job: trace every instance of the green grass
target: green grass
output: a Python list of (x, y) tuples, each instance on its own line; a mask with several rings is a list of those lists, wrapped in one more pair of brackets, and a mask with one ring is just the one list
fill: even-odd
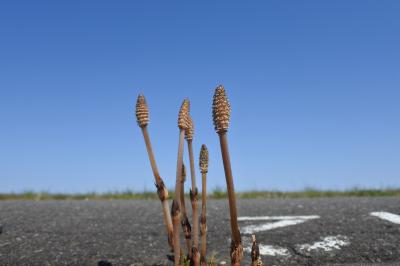
[(332, 197), (400, 197), (400, 189), (354, 189), (341, 191), (329, 190), (306, 189), (301, 191), (286, 192), (278, 191), (252, 191), (248, 192), (238, 193), (238, 197), (243, 199), (266, 198), (309, 198)]
[[(400, 189), (395, 189), (391, 188), (387, 189), (361, 189), (357, 188), (343, 191), (327, 190), (320, 190), (308, 188), (300, 191), (284, 192), (286, 191), (250, 191), (237, 193), (237, 198), (246, 199), (257, 199), (280, 198), (308, 198), (331, 197), (400, 197)], [(0, 194), (0, 200), (115, 200), (150, 199), (159, 199), (155, 191), (135, 192), (131, 190), (127, 190), (123, 191), (119, 191), (102, 193), (90, 193), (74, 194), (58, 193), (38, 192), (28, 191), (20, 193), (6, 193)], [(207, 196), (212, 199), (223, 199), (227, 198), (227, 191), (217, 188), (216, 188)], [(173, 198), (173, 192), (170, 192), (170, 198)]]

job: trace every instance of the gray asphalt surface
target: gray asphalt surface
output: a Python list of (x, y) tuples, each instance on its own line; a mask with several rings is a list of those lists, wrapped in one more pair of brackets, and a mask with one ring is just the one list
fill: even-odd
[[(114, 265), (160, 265), (170, 264), (166, 257), (169, 252), (162, 219), (160, 202), (153, 200), (124, 201), (0, 201), (0, 265), (97, 265), (101, 261), (106, 261)], [(264, 265), (400, 265), (400, 225), (371, 216), (369, 212), (382, 211), (400, 214), (400, 198), (324, 198), (320, 199), (288, 199), (242, 200), (238, 201), (238, 211), (240, 216), (250, 216), (319, 215), (320, 219), (314, 219), (298, 224), (255, 233), (261, 244), (276, 246), (287, 249), (289, 253), (283, 256), (263, 256)], [(227, 200), (209, 200), (208, 205), (208, 255), (214, 253), (219, 262), (224, 261), (229, 265), (229, 242), (230, 230)], [(320, 241), (325, 237), (339, 235), (348, 239), (349, 245), (328, 251), (317, 249), (309, 252), (299, 249), (300, 244), (310, 244)], [(248, 222), (240, 222), (241, 227), (251, 224), (259, 224), (263, 221)], [(244, 245), (248, 246), (250, 235), (243, 234)], [(245, 253), (244, 265), (249, 265), (250, 253)]]

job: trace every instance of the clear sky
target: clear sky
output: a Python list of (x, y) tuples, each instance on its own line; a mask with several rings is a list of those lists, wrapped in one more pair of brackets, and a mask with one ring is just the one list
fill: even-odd
[(59, 192), (77, 192), (119, 190), (130, 188), (138, 191), (153, 190), (153, 178), (141, 132), (135, 122), (134, 107), (138, 93), (145, 94), (150, 108), (151, 122), (149, 129), (161, 175), (170, 189), (174, 186), (178, 138), (177, 114), (183, 98), (190, 98), (196, 130), (194, 145), (196, 160), (202, 143), (207, 143), (210, 153), (209, 189), (225, 186), (218, 139), (212, 125), (211, 106), (214, 89), (219, 83), (225, 86), (232, 105), (231, 126), (228, 135), (236, 190), (263, 189), (295, 190), (310, 187), (325, 189), (344, 189), (356, 186), (365, 188), (400, 187), (400, 0), (296, 1), (219, 1), (95, 1), (2, 1), (0, 8), (0, 192), (29, 190)]

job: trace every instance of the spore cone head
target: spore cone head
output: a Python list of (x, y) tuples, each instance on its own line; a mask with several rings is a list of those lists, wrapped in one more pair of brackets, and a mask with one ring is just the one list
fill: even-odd
[(178, 127), (182, 130), (186, 130), (188, 127), (189, 121), (188, 123), (190, 107), (190, 103), (188, 99), (185, 99), (182, 104), (178, 115)]
[(194, 126), (193, 121), (190, 115), (188, 115), (187, 125), (187, 129), (185, 131), (185, 136), (186, 140), (193, 140), (194, 134)]
[(144, 95), (139, 94), (137, 99), (136, 106), (136, 114), (137, 122), (140, 127), (144, 127), (148, 125), (149, 121), (149, 112), (145, 97), (144, 96)]
[(207, 173), (208, 171), (208, 165), (209, 157), (208, 150), (205, 144), (204, 143), (201, 147), (199, 162), (199, 166), (200, 166), (201, 173)]
[(221, 85), (219, 85), (215, 90), (214, 96), (213, 99), (212, 111), (214, 126), (217, 133), (222, 133), (227, 131), (229, 127), (231, 109), (229, 101), (226, 95), (225, 88)]

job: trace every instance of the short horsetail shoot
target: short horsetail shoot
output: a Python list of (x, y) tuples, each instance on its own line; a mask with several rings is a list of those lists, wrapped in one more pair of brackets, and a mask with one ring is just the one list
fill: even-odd
[(251, 266), (262, 266), (263, 264), (261, 260), (259, 248), (258, 242), (257, 244), (255, 235), (252, 235), (252, 244), (251, 253), (251, 257), (252, 263), (251, 261)]
[(202, 176), (202, 209), (200, 221), (201, 246), (201, 250), (200, 252), (201, 256), (200, 261), (201, 265), (206, 265), (206, 234), (207, 230), (206, 219), (206, 201), (207, 197), (206, 184), (206, 178), (208, 170), (208, 161), (209, 159), (208, 150), (205, 144), (204, 143), (201, 147), (200, 155), (199, 160), (199, 165)]

